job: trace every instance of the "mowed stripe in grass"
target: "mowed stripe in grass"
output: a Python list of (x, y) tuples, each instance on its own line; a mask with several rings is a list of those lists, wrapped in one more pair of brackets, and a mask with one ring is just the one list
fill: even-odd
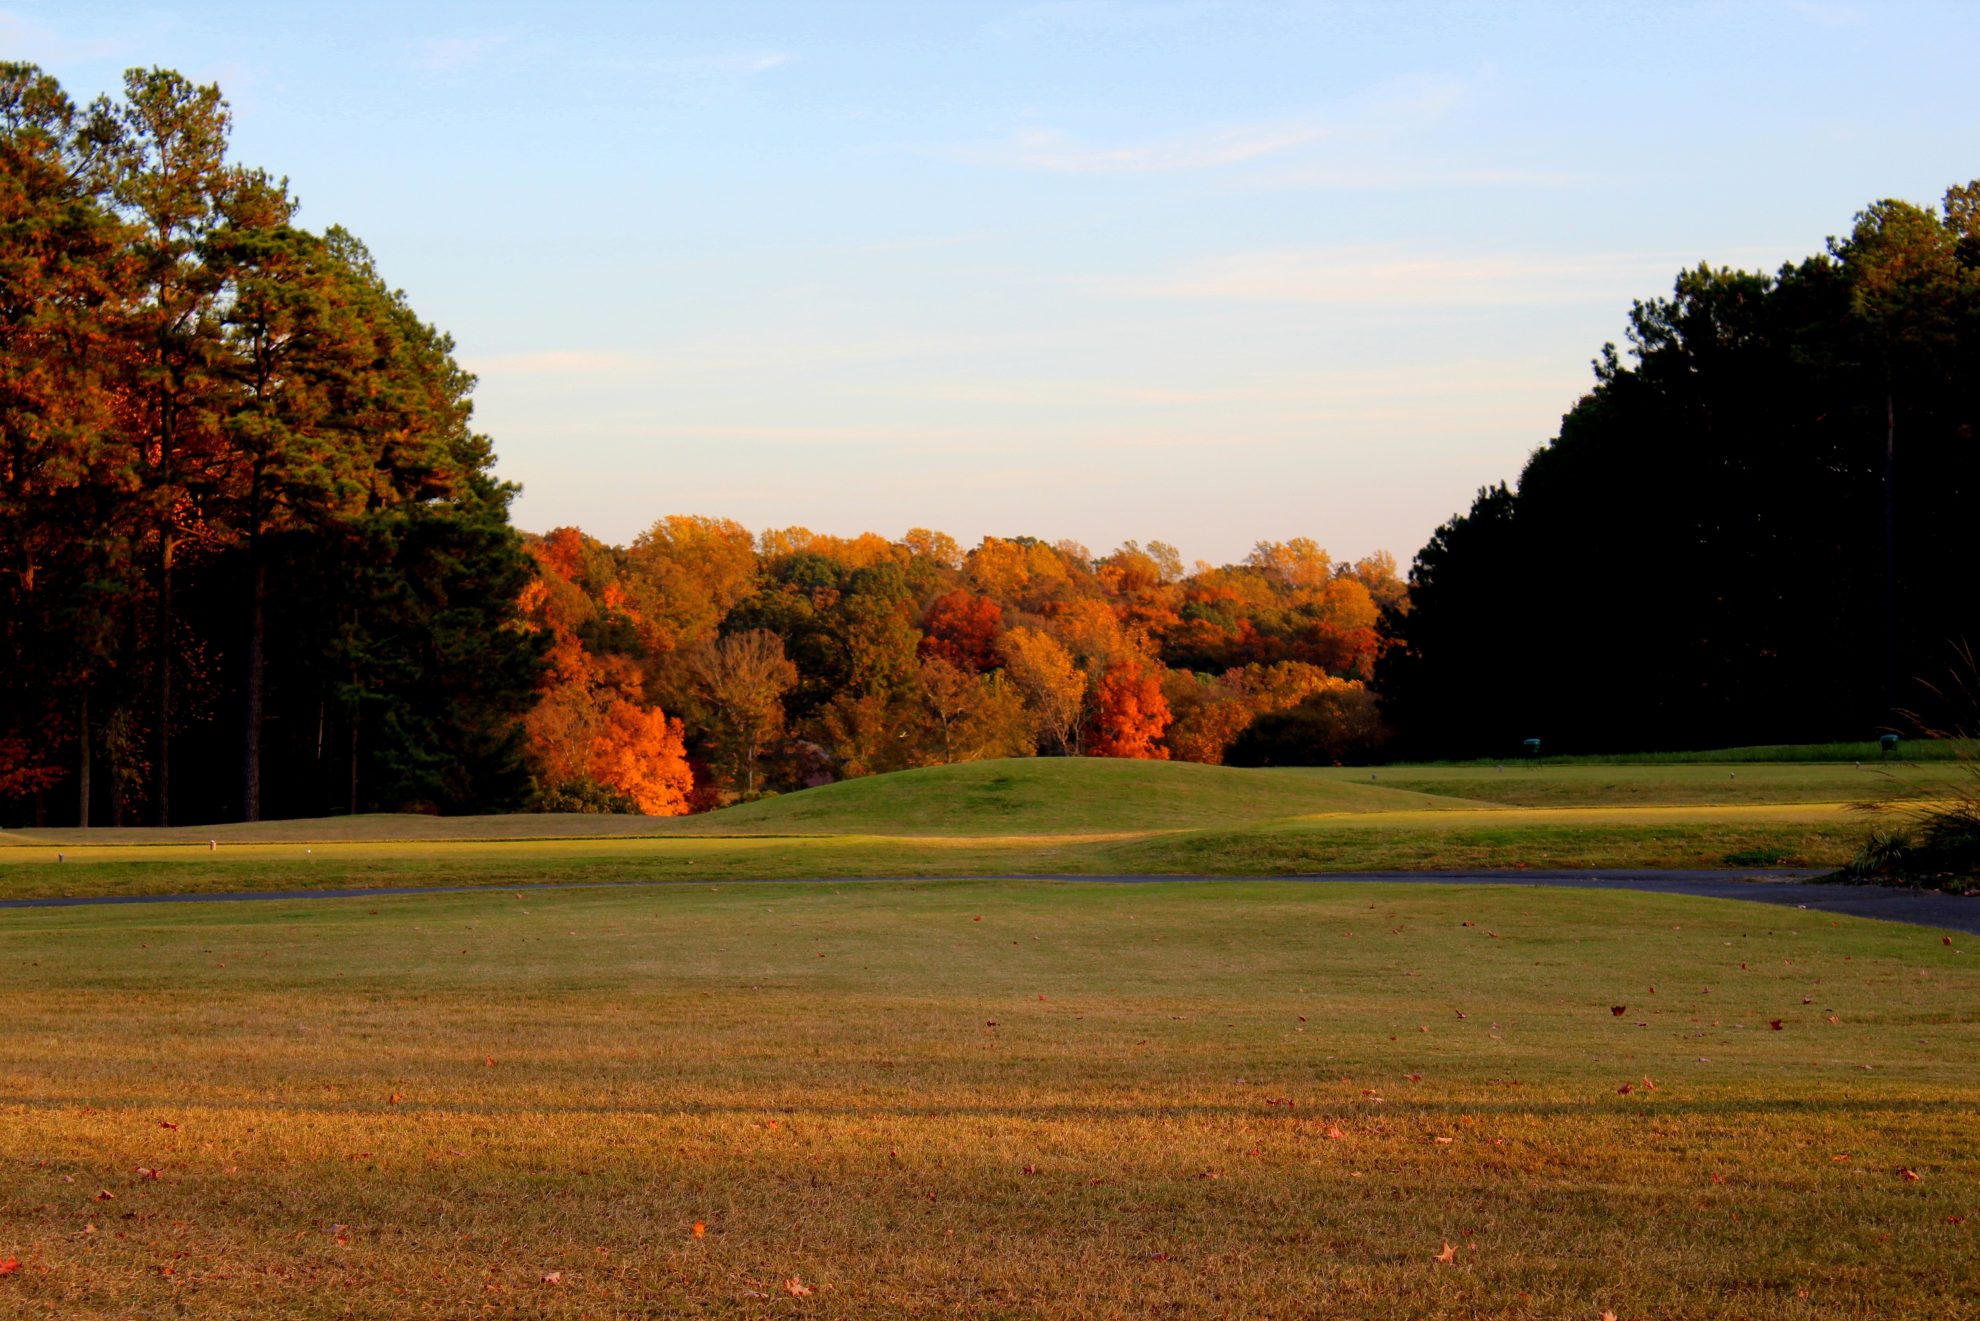
[(15, 912), (0, 920), (1, 1255), (24, 1263), (0, 1283), (0, 1311), (103, 1316), (426, 1315), (1235, 1316), (1956, 1316), (1980, 1283), (1980, 1163), (1969, 1138), (1980, 1095), (1980, 979), (1956, 936), (1801, 912), (1659, 896), (1482, 888), (947, 883), (474, 894), (343, 903)]
[(956, 877), (1016, 875), (1206, 874), (1231, 875), (1340, 871), (1582, 867), (1840, 866), (1860, 844), (1865, 825), (1855, 815), (1834, 807), (1765, 807), (1632, 813), (1607, 809), (1576, 813), (1522, 810), (1313, 818), (1231, 830), (1182, 831), (1140, 835), (959, 838), (844, 836), (680, 839), (590, 839), (493, 842), (381, 842), (224, 846), (216, 852), (188, 846), (92, 846), (0, 852), (0, 899), (149, 895), (421, 886), (508, 886), (538, 883), (602, 884), (791, 878)]

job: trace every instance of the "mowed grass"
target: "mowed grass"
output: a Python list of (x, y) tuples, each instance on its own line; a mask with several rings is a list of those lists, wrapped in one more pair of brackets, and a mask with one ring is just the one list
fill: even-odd
[(1304, 1317), (1939, 1318), (1969, 1314), (1980, 1283), (1980, 976), (1965, 937), (1766, 906), (1623, 893), (1256, 882), (1120, 885), (1007, 882), (727, 885), (7, 912), (0, 924), (0, 1261), (0, 1314), (60, 1316)]
[(1397, 767), (1368, 770), (1333, 768), (1311, 771), (1317, 777), (1337, 783), (1367, 784), (1377, 776), (1379, 783), (1401, 790), (1487, 803), (1527, 807), (1685, 805), (1755, 805), (1849, 803), (1890, 796), (1909, 797), (1931, 794), (1960, 772), (1961, 764), (1948, 761), (1888, 762), (1867, 759), (1862, 762), (1702, 763), (1507, 762), (1501, 767), (1490, 765)]
[(816, 877), (1269, 873), (1410, 869), (1839, 866), (1856, 852), (1870, 825), (1849, 803), (1888, 792), (1929, 792), (1945, 772), (1935, 765), (1854, 769), (1848, 765), (1596, 766), (1583, 763), (1470, 767), (1259, 770), (1111, 760), (1031, 759), (936, 768), (849, 781), (690, 818), (523, 816), (452, 818), (373, 816), (172, 829), (8, 831), (0, 836), (0, 898), (398, 886)]

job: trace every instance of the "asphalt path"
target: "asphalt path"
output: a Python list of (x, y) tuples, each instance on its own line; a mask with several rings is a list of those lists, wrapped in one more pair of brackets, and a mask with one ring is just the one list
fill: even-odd
[[(1745, 901), (1980, 934), (1980, 898), (1859, 884), (1815, 883), (1816, 871), (1612, 870), (1579, 871), (1523, 870), (1466, 872), (1355, 872), (1258, 876), (1149, 874), (992, 876), (964, 878), (889, 877), (728, 879), (713, 884), (795, 883), (800, 884), (845, 884), (959, 879), (1121, 884), (1182, 882), (1381, 883), (1538, 886), (1637, 891)], [(494, 887), (465, 885), (38, 898), (0, 900), (0, 909), (84, 907), (137, 904), (369, 899), (390, 896), (466, 893), (487, 890), (609, 889), (712, 884), (698, 879), (661, 881), (544, 883)]]

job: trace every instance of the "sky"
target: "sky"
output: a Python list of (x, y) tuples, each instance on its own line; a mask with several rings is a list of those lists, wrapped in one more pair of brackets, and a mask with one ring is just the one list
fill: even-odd
[(622, 545), (664, 514), (691, 513), (847, 535), (935, 527), (970, 545), (985, 534), (1077, 540), (1101, 554), (1128, 539), (1171, 542), (1189, 562), (1239, 560), (1256, 541), (1310, 536), (1342, 559), (1386, 548), (1403, 563), (1483, 485), (1511, 479), (1590, 384), (1590, 359), (1625, 332), (1629, 307), (1699, 262), (1770, 270), (1815, 252), (1877, 198), (1930, 202), (1980, 172), (1980, 116), (1973, 113), (1980, 5), (1755, 0), (1751, 3), (1267, 3), (1250, 0), (822, 0), (661, 3), (0, 3), (0, 57), (38, 62), (80, 100), (116, 90), (126, 67), (160, 65), (221, 86), (234, 111), (234, 157), (288, 178), (306, 227), (347, 226), (478, 377), (476, 427), (490, 435), (525, 529), (572, 525)]

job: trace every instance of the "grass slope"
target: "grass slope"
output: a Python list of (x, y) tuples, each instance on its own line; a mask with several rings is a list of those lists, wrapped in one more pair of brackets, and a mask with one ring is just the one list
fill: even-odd
[[(1507, 763), (1502, 770), (1491, 766), (1401, 766), (1379, 770), (1381, 785), (1432, 795), (1445, 795), (1471, 802), (1529, 807), (1605, 807), (1609, 806), (1851, 803), (1886, 795), (1911, 796), (1932, 791), (1946, 780), (1950, 763), (1880, 763), (1865, 760), (1860, 766), (1846, 762), (1738, 764)], [(1366, 782), (1369, 771), (1324, 769), (1312, 773), (1335, 782)]]
[(0, 1261), (0, 1315), (288, 1317), (1346, 1317), (1898, 1319), (1966, 1315), (1980, 1283), (1980, 1156), (1970, 1138), (1980, 1094), (1980, 969), (1960, 937), (1782, 909), (1644, 895), (1431, 888), (966, 883), (827, 887), (742, 886), (15, 913), (0, 917)]
[(850, 781), (692, 818), (570, 817), (363, 817), (172, 830), (6, 832), (0, 854), (0, 898), (532, 882), (1155, 872), (1240, 874), (1309, 871), (1518, 867), (1841, 866), (1858, 848), (1868, 824), (1838, 800), (1933, 783), (1943, 770), (1929, 765), (1858, 774), (1848, 767), (1793, 765), (1724, 767), (1558, 765), (1380, 770), (1256, 770), (1131, 761), (1039, 759), (943, 767)]
[(1190, 763), (1091, 758), (1024, 758), (934, 767), (850, 780), (727, 809), (681, 823), (693, 833), (786, 833), (984, 836), (1129, 833), (1257, 823), (1305, 815), (1451, 808), (1450, 797), (1319, 776), (1306, 769), (1246, 769)]

